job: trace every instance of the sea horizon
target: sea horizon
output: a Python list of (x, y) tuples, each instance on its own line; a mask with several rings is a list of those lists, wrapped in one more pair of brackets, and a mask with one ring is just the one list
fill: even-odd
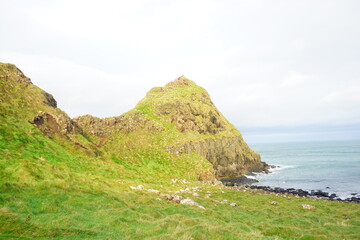
[(258, 174), (254, 176), (259, 182), (255, 185), (264, 186), (301, 189), (308, 191), (315, 190), (319, 190), (330, 193), (334, 193), (339, 197), (343, 199), (350, 197), (360, 197), (360, 175), (358, 171), (360, 168), (360, 140), (330, 140), (326, 141), (316, 140), (314, 141), (282, 142), (252, 143), (250, 146), (257, 152), (261, 154), (262, 160), (268, 164), (278, 166), (277, 168), (271, 170), (270, 174)]

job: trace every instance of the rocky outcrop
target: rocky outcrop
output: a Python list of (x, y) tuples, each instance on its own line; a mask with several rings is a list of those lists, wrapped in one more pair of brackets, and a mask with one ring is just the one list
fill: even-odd
[(33, 120), (29, 122), (31, 123), (38, 127), (45, 135), (50, 136), (57, 133), (64, 135), (72, 133), (75, 133), (76, 129), (79, 133), (82, 130), (77, 127), (77, 126), (75, 122), (74, 122), (70, 119), (62, 115), (56, 116), (50, 113), (40, 111), (33, 119)]
[(44, 98), (45, 96), (44, 104), (48, 105), (54, 108), (57, 108), (57, 103), (53, 96), (53, 95), (50, 94), (46, 92), (43, 92)]
[(27, 87), (28, 86), (32, 84), (31, 79), (25, 76), (22, 71), (12, 64), (1, 63), (1, 69), (0, 80), (6, 81), (10, 81), (14, 82), (19, 83)]
[(260, 160), (260, 155), (251, 150), (244, 141), (241, 136), (236, 137), (215, 139), (213, 137), (199, 142), (189, 142), (179, 147), (168, 147), (167, 151), (171, 153), (190, 153), (194, 152), (206, 157), (207, 160), (212, 163), (216, 172), (216, 176), (219, 178), (223, 177), (238, 176), (247, 173), (248, 169), (261, 171), (265, 169), (265, 165)]
[(93, 147), (86, 146), (79, 141), (74, 139), (73, 135), (79, 134), (84, 135), (82, 129), (78, 127), (76, 123), (65, 115), (54, 115), (50, 113), (41, 111), (29, 122), (34, 125), (43, 132), (46, 136), (50, 138), (54, 138), (55, 136), (59, 136), (66, 139), (68, 141), (73, 143), (78, 148), (86, 150), (87, 154), (95, 156), (100, 153)]
[(99, 137), (107, 137), (114, 134), (121, 133), (128, 134), (137, 130), (145, 130), (151, 132), (159, 132), (163, 130), (161, 126), (157, 124), (152, 123), (142, 112), (138, 111), (133, 111), (135, 112), (117, 117), (103, 118), (99, 118), (89, 115), (81, 116), (73, 119), (73, 121), (87, 133)]
[[(158, 114), (163, 115), (169, 115), (169, 122), (175, 124), (178, 130), (182, 132), (195, 131), (199, 132), (201, 134), (207, 134), (205, 133), (215, 134), (224, 130), (225, 128), (225, 124), (222, 120), (220, 113), (216, 108), (207, 112), (203, 112), (198, 108), (193, 107), (191, 103), (174, 102), (172, 103), (166, 103), (160, 106), (159, 109)], [(209, 98), (205, 93), (203, 98)]]

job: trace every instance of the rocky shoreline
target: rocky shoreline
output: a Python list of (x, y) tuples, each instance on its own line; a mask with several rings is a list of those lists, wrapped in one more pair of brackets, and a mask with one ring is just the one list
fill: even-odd
[(291, 194), (296, 195), (300, 197), (310, 197), (329, 200), (336, 201), (349, 202), (353, 202), (360, 203), (360, 197), (356, 197), (357, 193), (356, 193), (351, 194), (355, 196), (344, 199), (342, 199), (335, 194), (336, 193), (331, 193), (325, 192), (321, 190), (314, 190), (308, 191), (300, 189), (290, 188), (271, 187), (267, 186), (246, 185), (246, 187), (253, 189), (259, 189), (270, 192), (282, 194)]
[(288, 188), (272, 187), (268, 186), (264, 186), (250, 185), (259, 182), (259, 181), (254, 178), (250, 178), (246, 176), (242, 175), (243, 176), (225, 178), (219, 179), (224, 185), (230, 187), (243, 187), (253, 189), (261, 190), (278, 194), (292, 194), (301, 197), (309, 197), (313, 198), (324, 199), (333, 201), (350, 202), (360, 203), (360, 198), (357, 193), (352, 193), (353, 197), (345, 198), (347, 199), (342, 199), (334, 193), (330, 193), (319, 190), (315, 190), (307, 191), (302, 189)]

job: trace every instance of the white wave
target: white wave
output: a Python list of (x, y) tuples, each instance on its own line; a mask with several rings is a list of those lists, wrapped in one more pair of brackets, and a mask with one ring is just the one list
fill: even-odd
[(244, 176), (250, 179), (256, 179), (256, 176), (254, 175), (246, 175)]
[(298, 166), (299, 165), (276, 165), (276, 167), (274, 168), (269, 169), (270, 171), (271, 172), (280, 171), (285, 169), (294, 168)]

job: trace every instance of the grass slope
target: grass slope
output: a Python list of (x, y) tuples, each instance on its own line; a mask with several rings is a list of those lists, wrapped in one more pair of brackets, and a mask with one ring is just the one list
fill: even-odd
[[(360, 204), (333, 202), (316, 200), (237, 191), (216, 186), (197, 183), (198, 170), (211, 171), (211, 165), (202, 156), (186, 154), (180, 156), (169, 154), (145, 144), (140, 148), (123, 149), (117, 154), (106, 153), (106, 148), (97, 156), (87, 154), (59, 135), (48, 138), (37, 128), (28, 122), (38, 111), (61, 111), (44, 105), (41, 90), (32, 85), (28, 86), (0, 79), (1, 92), (0, 105), (0, 239), (360, 239)], [(164, 200), (157, 200), (159, 194), (129, 188), (138, 184), (170, 194), (181, 189), (199, 187), (198, 196), (194, 196), (190, 193), (178, 193), (184, 197), (189, 197), (206, 208), (202, 209), (192, 206), (182, 205)], [(114, 147), (124, 141), (141, 141), (138, 136), (134, 135), (125, 140), (116, 139)], [(239, 205), (235, 208), (218, 202), (226, 199)], [(316, 206), (316, 210), (305, 210), (300, 207), (304, 203)], [(172, 183), (171, 178), (186, 179), (191, 183)], [(83, 138), (83, 143), (95, 140), (79, 134), (77, 138)], [(0, 73), (7, 74), (8, 66), (0, 65)], [(271, 205), (270, 201), (277, 201), (279, 205)], [(212, 194), (207, 199), (206, 194)]]

